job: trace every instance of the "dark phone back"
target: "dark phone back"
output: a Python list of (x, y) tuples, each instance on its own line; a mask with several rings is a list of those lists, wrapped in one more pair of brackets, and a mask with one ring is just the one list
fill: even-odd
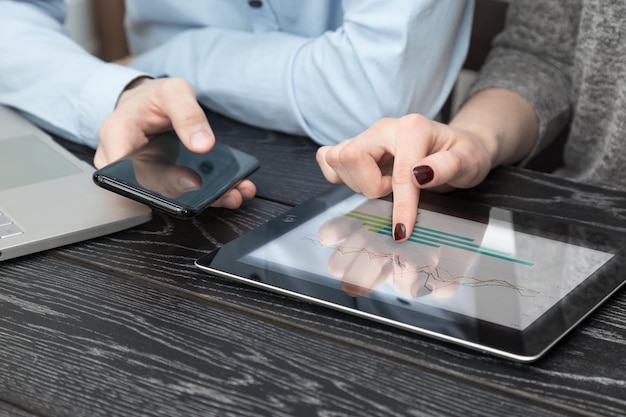
[[(205, 154), (195, 153), (187, 149), (172, 131), (160, 136), (128, 155), (96, 171), (93, 177), (97, 185), (165, 212), (183, 218), (193, 217), (208, 207), (237, 183), (251, 174), (259, 168), (259, 162), (254, 156), (217, 142), (211, 151)], [(191, 190), (180, 190), (180, 183), (194, 184)]]

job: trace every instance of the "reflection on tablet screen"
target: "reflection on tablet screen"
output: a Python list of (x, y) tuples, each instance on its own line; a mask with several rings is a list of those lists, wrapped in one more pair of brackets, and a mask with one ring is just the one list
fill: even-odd
[(303, 224), (241, 258), (240, 262), (282, 272), (287, 268), (302, 271), (301, 277), (319, 283), (334, 281), (348, 296), (355, 297), (376, 294), (377, 298), (387, 297), (409, 308), (428, 306), (519, 330), (524, 330), (615, 255), (615, 254), (514, 230), (510, 212), (491, 207), (484, 222), (451, 216), (420, 208), (415, 229), (407, 242), (399, 243), (391, 239), (391, 203), (383, 200), (368, 200), (360, 195), (353, 195)]

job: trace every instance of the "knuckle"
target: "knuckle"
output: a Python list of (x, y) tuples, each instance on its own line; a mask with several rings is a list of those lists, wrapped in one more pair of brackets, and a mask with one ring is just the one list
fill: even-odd
[(329, 166), (333, 168), (337, 167), (338, 164), (337, 151), (333, 149), (329, 149), (325, 152), (318, 152), (318, 161), (320, 161), (324, 162)]
[(450, 152), (448, 152), (448, 159), (447, 157), (448, 163), (448, 170), (452, 173), (456, 173), (460, 172), (463, 168), (463, 162), (462, 157), (454, 153)]
[(204, 114), (200, 111), (198, 107), (192, 104), (181, 104), (177, 109), (177, 121), (183, 125), (190, 126), (202, 123), (204, 119)]
[(172, 78), (167, 78), (163, 80), (162, 87), (166, 89), (170, 89), (175, 92), (183, 90), (188, 90), (193, 89), (190, 83), (186, 79), (179, 77), (174, 77)]
[(326, 161), (327, 157), (327, 149), (324, 149), (324, 147), (321, 147), (316, 151), (315, 156), (318, 165), (321, 165)]
[(361, 159), (361, 152), (356, 147), (352, 146), (345, 146), (337, 153), (336, 158), (336, 163), (343, 166), (350, 166), (357, 162)]
[(100, 138), (106, 138), (113, 134), (119, 129), (119, 126), (125, 126), (126, 122), (126, 119), (115, 112), (113, 112), (105, 119), (98, 129), (98, 133)]
[[(408, 184), (412, 184), (412, 181), (410, 175), (393, 175), (391, 180), (394, 187), (399, 186), (404, 186)], [(409, 172), (411, 171), (406, 171)]]
[(111, 123), (110, 118), (107, 118), (101, 125), (98, 130), (99, 137), (106, 137), (109, 131), (110, 131), (110, 127)]
[(388, 194), (387, 190), (383, 189), (381, 185), (380, 187), (376, 187), (373, 189), (363, 190), (363, 195), (368, 198), (368, 199), (373, 200), (377, 198), (383, 197)]
[(479, 155), (469, 149), (463, 152), (453, 154), (448, 158), (447, 162), (451, 178), (455, 178), (450, 184), (460, 188), (467, 188), (478, 184), (484, 177), (489, 170), (489, 164)]
[(366, 198), (371, 199), (376, 199), (384, 196), (389, 193), (386, 191), (382, 185), (376, 185), (362, 190), (362, 193)]
[(399, 121), (402, 125), (409, 128), (418, 129), (423, 129), (430, 126), (431, 120), (423, 115), (416, 113), (412, 113), (401, 117)]
[(375, 123), (371, 126), (375, 129), (380, 130), (385, 130), (395, 123), (395, 119), (388, 117), (383, 117), (385, 118), (381, 118), (374, 122)]
[(181, 94), (195, 94), (194, 90), (190, 83), (186, 79), (175, 77), (177, 78), (171, 78), (163, 79), (158, 85), (157, 93), (163, 98), (168, 99), (173, 96), (178, 96)]

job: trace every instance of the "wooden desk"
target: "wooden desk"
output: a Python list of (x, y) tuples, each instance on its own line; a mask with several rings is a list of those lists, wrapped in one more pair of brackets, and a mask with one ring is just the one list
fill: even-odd
[[(531, 365), (510, 362), (205, 274), (194, 267), (194, 260), (328, 188), (314, 160), (316, 146), (307, 139), (259, 131), (213, 115), (212, 122), (220, 140), (259, 156), (263, 167), (253, 176), (258, 186), (258, 197), (237, 211), (210, 209), (189, 222), (158, 214), (147, 224), (119, 233), (0, 264), (0, 416), (96, 416), (100, 415), (225, 416), (347, 416), (496, 415), (501, 416), (626, 415), (626, 293), (623, 289), (556, 346), (545, 358)], [(497, 170), (477, 189), (456, 193), (464, 198), (549, 215), (626, 232), (626, 194), (585, 186), (535, 172), (509, 168)]]

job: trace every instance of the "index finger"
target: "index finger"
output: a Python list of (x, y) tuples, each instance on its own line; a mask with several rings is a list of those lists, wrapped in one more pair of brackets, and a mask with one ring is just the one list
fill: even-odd
[(414, 185), (414, 177), (413, 170), (417, 163), (425, 157), (429, 148), (430, 136), (432, 130), (431, 121), (423, 116), (417, 115), (408, 115), (399, 119), (395, 140), (395, 157), (392, 176), (393, 204), (392, 224), (393, 238), (397, 241), (405, 241), (411, 236), (417, 217), (420, 189)]

